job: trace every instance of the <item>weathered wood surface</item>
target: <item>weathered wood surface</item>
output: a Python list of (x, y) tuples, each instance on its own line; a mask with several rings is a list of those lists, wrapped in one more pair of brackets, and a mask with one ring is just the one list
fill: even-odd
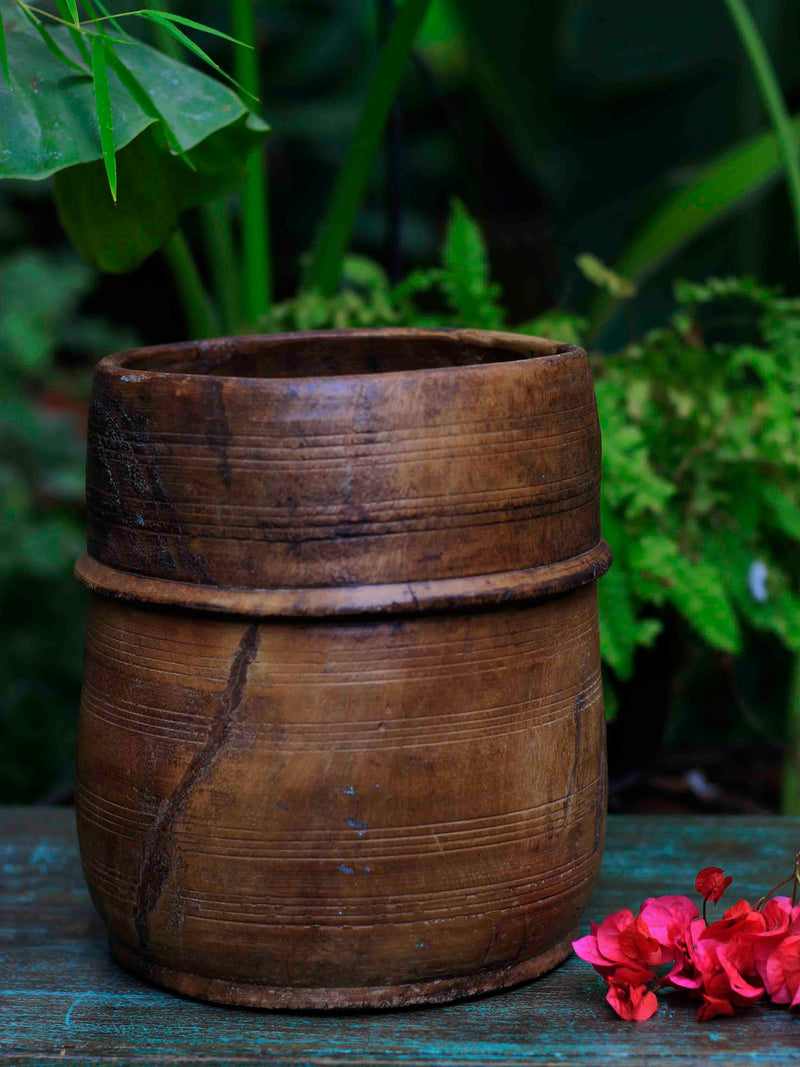
[(187, 995), (242, 1006), (284, 1009), (348, 1009), (438, 1003), (527, 981), (564, 959), (599, 868), (605, 819), (606, 763), (595, 580), (611, 562), (599, 528), (600, 432), (589, 361), (584, 350), (554, 341), (482, 330), (356, 330), (239, 338), (149, 348), (107, 357), (96, 367), (87, 438), (88, 550), (75, 573), (100, 594), (90, 608), (77, 750), (76, 805), (83, 866), (116, 955), (133, 972)]
[[(170, 995), (128, 976), (111, 959), (100, 920), (93, 911), (82, 879), (71, 810), (0, 809), (2, 888), (0, 895), (0, 1064), (232, 1064), (264, 1061), (292, 1064), (402, 1063), (407, 1064), (656, 1064), (781, 1064), (800, 1061), (800, 1015), (762, 1004), (704, 1025), (695, 1022), (695, 1005), (680, 995), (663, 994), (659, 1014), (644, 1024), (618, 1021), (604, 1002), (604, 987), (588, 966), (573, 957), (555, 971), (519, 989), (450, 1006), (381, 1013), (302, 1014), (261, 1012), (220, 1007)], [(736, 876), (731, 893), (753, 898), (785, 874), (800, 843), (800, 819), (611, 817), (603, 870), (585, 917), (599, 918), (654, 893), (687, 891), (699, 866), (721, 865)]]

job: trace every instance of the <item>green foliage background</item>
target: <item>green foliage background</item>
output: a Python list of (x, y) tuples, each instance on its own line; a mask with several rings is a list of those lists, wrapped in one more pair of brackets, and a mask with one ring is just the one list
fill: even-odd
[[(276, 304), (248, 329), (272, 330), (401, 324), (514, 328), (591, 346), (604, 436), (604, 532), (615, 548), (616, 564), (601, 585), (602, 635), (609, 709), (649, 670), (647, 655), (677, 625), (680, 646), (672, 740), (749, 741), (755, 732), (720, 694), (696, 679), (728, 656), (772, 739), (785, 741), (789, 652), (800, 652), (800, 473), (800, 304), (780, 291), (797, 292), (797, 249), (786, 238), (789, 214), (773, 144), (738, 43), (717, 0), (591, 0), (540, 5), (510, 0), (501, 17), (481, 0), (435, 0), (404, 82), (399, 241), (403, 277), (388, 278), (392, 242), (387, 239), (388, 156), (379, 158), (362, 204), (340, 288), (330, 297), (297, 288), (322, 207), (344, 155), (375, 62), (375, 7), (361, 0), (282, 0), (256, 8), (263, 77), (260, 108), (274, 129), (270, 153)], [(124, 277), (102, 277), (68, 251), (49, 202), (14, 179), (0, 189), (0, 477), (4, 518), (0, 541), (0, 801), (31, 801), (71, 781), (71, 740), (80, 679), (84, 594), (70, 576), (83, 539), (83, 414), (92, 362), (114, 349), (187, 335), (175, 287), (159, 255)], [(238, 222), (244, 151), (266, 132), (239, 101), (220, 123), (218, 103), (237, 99), (228, 87), (197, 72), (180, 72), (182, 91), (158, 99), (170, 126), (185, 130), (200, 77), (209, 102), (196, 130), (177, 139), (199, 168), (192, 173), (170, 147), (159, 118), (123, 103), (113, 69), (108, 75), (117, 118), (119, 210), (113, 209), (96, 145), (57, 181), (60, 218), (86, 260), (105, 270), (126, 270), (161, 244), (181, 213), (189, 249), (199, 265), (198, 283), (211, 288), (227, 260), (210, 216), (192, 208), (213, 188), (220, 214)], [(800, 107), (800, 73), (792, 43), (800, 32), (800, 9), (784, 0), (751, 2), (794, 112)], [(72, 151), (94, 136), (94, 102), (71, 82), (75, 96), (61, 150)], [(10, 48), (12, 62), (64, 77), (33, 32)], [(228, 5), (204, 0), (172, 9), (230, 31)], [(587, 251), (645, 280), (634, 296)], [(141, 43), (130, 66), (146, 84), (153, 51)], [(225, 67), (231, 60), (228, 42), (212, 37), (208, 53)], [(80, 63), (65, 30), (54, 37)], [(126, 230), (125, 215), (150, 222)]]

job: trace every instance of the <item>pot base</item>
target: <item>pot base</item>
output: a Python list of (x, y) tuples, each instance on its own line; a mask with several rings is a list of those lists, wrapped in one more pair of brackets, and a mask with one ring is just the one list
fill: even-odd
[(417, 1005), (446, 1003), (497, 991), (524, 983), (554, 968), (569, 955), (577, 930), (545, 952), (511, 965), (491, 967), (468, 975), (386, 986), (331, 988), (271, 987), (259, 984), (213, 978), (175, 970), (146, 960), (130, 948), (111, 937), (110, 947), (117, 961), (134, 975), (184, 995), (218, 1003), (265, 1009), (280, 1010), (388, 1009)]

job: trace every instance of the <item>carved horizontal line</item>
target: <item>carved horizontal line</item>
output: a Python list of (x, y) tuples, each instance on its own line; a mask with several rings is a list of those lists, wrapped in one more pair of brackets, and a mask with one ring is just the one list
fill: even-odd
[[(236, 429), (227, 434), (195, 433), (152, 428), (142, 432), (121, 430), (114, 436), (106, 434), (89, 412), (92, 425), (97, 427), (97, 436), (104, 441), (120, 437), (133, 444), (147, 444), (152, 441), (195, 441), (201, 445), (211, 442), (222, 445), (233, 440), (246, 442), (245, 447), (255, 447), (273, 440), (281, 447), (302, 449), (310, 447), (341, 447), (349, 450), (363, 443), (386, 444), (392, 447), (407, 441), (414, 443), (420, 439), (447, 441), (458, 437), (533, 430), (537, 427), (583, 420), (587, 414), (591, 417), (596, 413), (596, 404), (592, 396), (580, 403), (535, 413), (527, 411), (518, 415), (493, 418), (481, 417), (473, 419), (461, 418), (455, 422), (439, 422), (428, 419), (416, 425), (390, 428), (383, 430), (361, 429), (354, 426), (337, 432), (321, 432), (309, 421), (302, 423), (283, 423), (276, 431), (274, 422), (264, 422), (256, 433), (248, 434)], [(309, 446), (308, 441), (321, 443)]]
[[(377, 719), (304, 722), (289, 719), (249, 720), (238, 728), (254, 739), (260, 734), (267, 734), (269, 748), (284, 751), (360, 751), (369, 749), (415, 747), (426, 744), (455, 743), (492, 738), (551, 725), (571, 715), (577, 694), (582, 693), (588, 707), (597, 699), (601, 690), (599, 671), (588, 684), (574, 686), (569, 696), (549, 701), (536, 698), (488, 708), (448, 714)], [(211, 714), (154, 707), (103, 693), (87, 678), (84, 684), (83, 707), (100, 720), (118, 724), (137, 732), (177, 740), (202, 741), (211, 720)]]
[[(364, 885), (376, 881), (372, 879), (351, 880), (354, 876), (341, 874), (341, 864), (348, 865), (361, 874), (380, 874), (378, 870), (364, 872), (363, 867), (381, 861), (382, 857), (343, 852), (333, 855), (308, 857), (301, 861), (291, 858), (297, 865), (287, 880), (281, 873), (282, 861), (274, 871), (274, 880), (266, 882), (270, 887), (270, 893), (254, 893), (250, 884), (245, 882), (240, 889), (233, 880), (221, 894), (206, 893), (196, 890), (185, 898), (207, 899), (213, 902), (224, 901), (233, 909), (253, 905), (282, 907), (288, 912), (302, 910), (310, 905), (320, 912), (342, 908), (336, 888), (340, 887), (347, 899), (345, 906), (353, 911), (366, 904), (378, 903), (388, 908), (400, 908), (424, 902), (431, 907), (447, 908), (455, 894), (462, 895), (480, 907), (481, 899), (501, 891), (512, 892), (535, 881), (543, 888), (559, 882), (563, 874), (573, 872), (595, 857), (596, 850), (593, 845), (582, 857), (573, 857), (559, 865), (543, 866), (535, 879), (531, 879), (530, 872), (503, 879), (492, 878), (488, 881), (466, 886), (459, 885), (421, 891), (419, 885), (402, 892), (362, 892)], [(105, 852), (94, 853), (90, 845), (83, 858), (101, 872), (125, 885), (127, 878), (106, 856)], [(567, 820), (562, 829), (570, 823), (577, 825), (595, 813), (590, 806), (575, 819)], [(420, 865), (410, 865), (408, 870), (431, 868), (424, 859)], [(413, 858), (390, 856), (389, 869), (394, 871), (397, 859)], [(330, 891), (330, 902), (326, 903), (322, 891), (324, 887)], [(457, 876), (464, 868), (457, 867), (449, 872)], [(264, 862), (267, 867), (274, 859), (268, 856)], [(282, 884), (287, 892), (275, 892)], [(544, 861), (544, 852), (537, 857)], [(134, 856), (131, 865), (135, 868)]]
[[(294, 672), (280, 672), (272, 665), (261, 664), (256, 660), (251, 671), (250, 689), (314, 685), (321, 688), (348, 686), (385, 685), (395, 682), (421, 684), (444, 677), (452, 678), (454, 669), (452, 664), (402, 664), (391, 674), (386, 668), (374, 669), (353, 665), (351, 678), (340, 678), (345, 671), (321, 673), (315, 676), (298, 669)], [(86, 645), (92, 655), (118, 666), (122, 664), (155, 674), (224, 683), (226, 674), (209, 673), (209, 669), (186, 663), (148, 656), (121, 648), (93, 633)], [(504, 655), (499, 655), (489, 658), (467, 660), (461, 664), (459, 672), (462, 677), (492, 671), (506, 670), (510, 668), (521, 669), (527, 659), (539, 662), (561, 656), (574, 644), (581, 644), (587, 636), (594, 633), (594, 625), (590, 622), (583, 631), (567, 636), (553, 645), (517, 648)], [(180, 666), (186, 666), (188, 670), (176, 670)]]
[[(127, 497), (124, 503), (125, 513), (120, 513), (121, 498), (117, 492), (107, 492), (87, 483), (87, 501), (95, 522), (99, 519), (109, 526), (127, 529), (133, 527), (140, 538), (176, 535), (224, 541), (246, 540), (271, 541), (299, 540), (304, 541), (325, 539), (326, 534), (347, 527), (348, 538), (427, 532), (443, 529), (469, 529), (489, 525), (510, 525), (532, 519), (554, 517), (593, 503), (599, 491), (600, 478), (586, 479), (582, 491), (547, 495), (525, 492), (524, 504), (509, 503), (509, 494), (503, 496), (504, 505), (498, 508), (483, 508), (478, 505), (435, 510), (418, 510), (411, 514), (385, 515), (377, 513), (365, 517), (365, 511), (373, 506), (372, 502), (342, 505), (334, 515), (333, 509), (317, 513), (287, 504), (280, 508), (257, 508), (248, 522), (241, 521), (243, 510), (252, 508), (252, 504), (230, 506), (240, 512), (238, 520), (194, 521), (191, 515), (208, 515), (208, 504), (185, 507), (181, 501), (171, 501), (169, 505), (139, 497)], [(257, 537), (241, 537), (241, 531), (255, 533)], [(222, 524), (226, 534), (217, 534)], [(214, 511), (223, 511), (214, 503)]]
[[(188, 855), (218, 856), (248, 862), (278, 863), (300, 858), (315, 862), (343, 862), (359, 866), (387, 858), (409, 859), (429, 853), (448, 855), (452, 852), (489, 846), (494, 837), (528, 841), (539, 824), (552, 824), (553, 832), (571, 822), (576, 823), (595, 809), (594, 799), (603, 776), (599, 776), (573, 793), (517, 811), (438, 823), (365, 828), (363, 838), (358, 829), (293, 827), (283, 831), (248, 831), (257, 835), (255, 839), (239, 836), (247, 832), (238, 828), (222, 836), (219, 831), (225, 828), (184, 817), (175, 829), (175, 839), (179, 848)], [(80, 810), (115, 833), (117, 825), (143, 839), (151, 826), (154, 815), (142, 812), (121, 815), (107, 807), (104, 799), (95, 794), (93, 799), (81, 785)], [(208, 846), (219, 841), (217, 849), (188, 847), (199, 842)], [(397, 852), (410, 846), (417, 845), (417, 852)]]
[(491, 447), (517, 442), (523, 445), (543, 444), (576, 434), (597, 433), (593, 411), (586, 409), (557, 415), (537, 424), (527, 423), (514, 425), (474, 424), (468, 429), (460, 426), (456, 432), (445, 434), (432, 433), (428, 426), (420, 428), (419, 432), (388, 432), (381, 435), (333, 435), (327, 438), (302, 434), (293, 435), (243, 434), (235, 430), (227, 435), (156, 431), (137, 434), (110, 435), (101, 431), (94, 436), (105, 448), (118, 450), (124, 448), (140, 455), (160, 448), (171, 454), (178, 449), (187, 450), (232, 448), (247, 454), (263, 454), (268, 457), (318, 455), (345, 453), (349, 456), (427, 454), (431, 452), (452, 452), (461, 448), (485, 443)]
[[(370, 663), (380, 650), (390, 652), (393, 660), (398, 651), (426, 654), (435, 649), (461, 649), (466, 638), (472, 646), (494, 643), (505, 638), (512, 639), (519, 636), (550, 632), (556, 624), (551, 620), (543, 620), (537, 608), (528, 606), (503, 616), (502, 629), (475, 632), (475, 625), (457, 627), (455, 637), (443, 638), (438, 633), (445, 628), (440, 619), (433, 627), (422, 621), (414, 620), (406, 624), (405, 631), (415, 634), (423, 628), (436, 629), (436, 633), (426, 633), (423, 646), (415, 636), (401, 642), (394, 622), (384, 620), (380, 625), (337, 619), (326, 626), (339, 640), (353, 634), (355, 639), (340, 653), (335, 648), (327, 649), (326, 655), (350, 660), (359, 655), (359, 638), (362, 633), (369, 637), (369, 649), (363, 652), (363, 658)], [(129, 607), (124, 615), (127, 622), (139, 621), (142, 625), (134, 630), (117, 622), (118, 613), (95, 616), (90, 622), (95, 626), (130, 639), (136, 645), (150, 641), (159, 645), (214, 649), (219, 649), (218, 629), (213, 627), (214, 640), (204, 645), (199, 639), (207, 630), (202, 626), (191, 640), (184, 640), (160, 629), (154, 629), (152, 618), (147, 612), (132, 614)], [(585, 600), (572, 605), (568, 619), (559, 624), (559, 632), (571, 624), (577, 627), (582, 620), (593, 617), (595, 607), (591, 601)], [(320, 633), (326, 629), (325, 622), (318, 622), (314, 628)], [(275, 625), (284, 628), (293, 624), (279, 621)], [(294, 660), (291, 647), (283, 653)], [(513, 626), (515, 619), (521, 620), (521, 625)], [(231, 650), (236, 646), (231, 638)]]
[[(193, 834), (182, 828), (175, 833), (175, 843), (182, 856), (249, 863), (280, 864), (290, 862), (326, 863), (338, 867), (343, 864), (360, 871), (382, 861), (400, 861), (412, 863), (429, 855), (449, 857), (466, 852), (478, 852), (552, 836), (592, 814), (596, 808), (596, 788), (580, 802), (564, 806), (563, 811), (543, 813), (514, 825), (481, 828), (473, 832), (441, 833), (415, 838), (409, 837), (398, 839), (366, 837), (359, 839), (358, 855), (353, 854), (355, 836), (313, 840), (291, 846), (265, 839), (262, 849), (248, 848), (232, 840), (216, 848), (211, 847), (216, 839), (207, 833)], [(83, 819), (114, 835), (119, 835), (138, 845), (144, 841), (147, 827), (143, 826), (139, 833), (126, 821), (116, 820), (84, 802), (80, 809)], [(252, 894), (247, 894), (249, 902), (253, 902)], [(207, 847), (196, 847), (199, 841)]]
[[(592, 466), (578, 472), (556, 479), (543, 473), (541, 479), (516, 486), (500, 485), (493, 488), (484, 487), (456, 492), (450, 489), (442, 493), (401, 497), (379, 497), (368, 500), (359, 500), (359, 507), (388, 508), (401, 512), (410, 510), (414, 511), (429, 504), (444, 500), (453, 506), (448, 512), (469, 513), (467, 509), (458, 505), (460, 501), (474, 501), (473, 511), (487, 499), (498, 495), (509, 502), (520, 498), (527, 500), (545, 496), (558, 487), (571, 486), (576, 483), (599, 484), (601, 474)], [(335, 513), (347, 515), (353, 508), (352, 502), (305, 502), (292, 500), (283, 505), (253, 505), (252, 501), (243, 504), (218, 502), (214, 508), (221, 513), (235, 513), (254, 506), (253, 515), (280, 515), (289, 510), (302, 516), (330, 515)], [(208, 509), (205, 502), (197, 502), (196, 497), (181, 498), (170, 494), (169, 507), (180, 507), (183, 514), (202, 514)], [(139, 504), (140, 497), (122, 493), (117, 486), (112, 490), (90, 484), (88, 489), (99, 497), (110, 497), (116, 501)], [(157, 511), (165, 503), (156, 499), (141, 501), (145, 510)], [(218, 456), (212, 465), (219, 466)], [(556, 494), (553, 499), (561, 499), (561, 494)]]
[[(388, 729), (395, 728), (416, 730), (428, 726), (448, 729), (461, 723), (468, 724), (471, 719), (483, 719), (497, 712), (505, 713), (515, 709), (526, 709), (534, 714), (554, 709), (574, 700), (581, 692), (587, 699), (601, 687), (601, 674), (598, 666), (590, 677), (557, 690), (549, 690), (542, 695), (498, 705), (465, 707), (450, 712), (428, 711), (421, 715), (394, 714), (394, 717), (374, 719), (333, 718), (336, 709), (325, 708), (324, 718), (312, 720), (286, 718), (253, 724), (268, 727), (279, 725), (294, 729), (349, 733), (360, 728), (370, 730), (382, 725)], [(203, 723), (208, 722), (212, 713), (172, 708), (168, 709), (115, 695), (116, 702), (123, 708), (142, 709), (158, 716), (174, 716), (178, 722), (187, 719)], [(108, 694), (102, 690), (87, 676), (83, 684), (101, 700), (106, 699)]]
[[(558, 875), (549, 881), (542, 879), (521, 879), (511, 883), (492, 883), (481, 889), (449, 888), (441, 892), (426, 894), (412, 893), (404, 895), (419, 906), (413, 911), (401, 910), (402, 905), (383, 895), (358, 896), (358, 905), (373, 905), (373, 911), (365, 912), (354, 905), (352, 895), (342, 898), (331, 896), (329, 905), (311, 896), (310, 906), (297, 905), (295, 896), (278, 899), (259, 914), (213, 914), (212, 909), (187, 911), (185, 919), (243, 925), (270, 926), (300, 925), (319, 926), (369, 926), (404, 925), (432, 920), (445, 921), (527, 909), (540, 905), (548, 905), (560, 897), (573, 892), (587, 881), (588, 870), (599, 862), (599, 857), (594, 849), (569, 864), (571, 878), (562, 877), (565, 866), (554, 868), (546, 873)], [(99, 869), (90, 861), (92, 879), (108, 887), (105, 892), (123, 902), (131, 902), (133, 898), (124, 882)], [(181, 901), (202, 905), (202, 896), (181, 893)], [(435, 903), (435, 897), (448, 897), (449, 905)], [(272, 913), (280, 913), (273, 923), (264, 920)], [(385, 913), (376, 915), (380, 908)]]
[(386, 542), (391, 538), (405, 540), (410, 534), (469, 531), (489, 527), (505, 528), (504, 537), (518, 537), (515, 525), (538, 520), (554, 519), (569, 512), (596, 504), (597, 492), (585, 499), (570, 497), (568, 506), (559, 508), (551, 507), (540, 514), (533, 509), (517, 509), (506, 517), (463, 523), (448, 520), (437, 524), (426, 524), (419, 522), (401, 524), (399, 528), (383, 528), (377, 524), (354, 530), (355, 523), (346, 522), (332, 527), (258, 528), (256, 536), (242, 536), (233, 532), (228, 534), (194, 533), (178, 518), (172, 523), (165, 521), (159, 528), (139, 526), (131, 516), (121, 516), (111, 512), (105, 519), (90, 506), (90, 522), (100, 522), (106, 530), (117, 529), (126, 532), (134, 529), (137, 539), (155, 541), (160, 549), (170, 542), (177, 542), (181, 549), (185, 548), (187, 539), (194, 539), (204, 544), (216, 542), (229, 545), (241, 542), (259, 545), (274, 544), (295, 550), (303, 544), (335, 543), (340, 549), (342, 537), (354, 541), (380, 537)]
[(343, 862), (355, 870), (363, 870), (364, 866), (388, 860), (412, 863), (428, 855), (447, 857), (466, 852), (478, 852), (513, 844), (532, 843), (543, 837), (558, 833), (593, 812), (596, 806), (593, 798), (568, 812), (539, 816), (513, 828), (484, 829), (480, 835), (474, 834), (464, 840), (448, 838), (444, 846), (434, 838), (444, 835), (433, 835), (434, 840), (420, 841), (414, 849), (409, 849), (407, 840), (394, 844), (389, 842), (375, 843), (366, 836), (361, 840), (364, 845), (364, 855), (353, 855), (317, 844), (312, 847), (284, 847), (249, 851), (231, 846), (217, 848), (205, 847), (193, 847), (193, 841), (182, 832), (178, 835), (181, 851), (186, 856), (203, 856), (213, 860), (217, 858), (248, 862), (282, 863), (286, 862), (327, 860), (331, 864)]
[[(346, 649), (338, 652), (334, 649), (320, 650), (306, 659), (292, 654), (290, 649), (284, 648), (281, 653), (285, 658), (277, 659), (277, 650), (271, 649), (269, 658), (271, 671), (277, 677), (299, 672), (306, 676), (316, 671), (321, 679), (340, 673), (379, 673), (402, 664), (404, 672), (442, 667), (452, 671), (454, 652), (470, 664), (492, 662), (496, 659), (534, 651), (545, 651), (565, 641), (573, 642), (594, 628), (594, 611), (586, 610), (558, 627), (554, 625), (521, 629), (510, 633), (499, 633), (486, 642), (473, 641), (467, 632), (462, 639), (444, 645), (408, 644), (394, 648), (388, 643), (386, 649), (388, 656), (384, 660), (371, 644), (362, 651), (354, 641)], [(208, 667), (199, 665), (189, 646), (186, 657), (174, 659), (169, 656), (180, 655), (181, 649), (154, 647), (146, 644), (121, 628), (101, 624), (91, 619), (87, 630), (92, 639), (104, 647), (126, 655), (134, 654), (143, 661), (154, 661), (177, 665), (189, 664), (202, 670), (213, 669), (229, 660), (225, 649), (218, 657), (204, 656)], [(508, 637), (521, 639), (508, 641)]]

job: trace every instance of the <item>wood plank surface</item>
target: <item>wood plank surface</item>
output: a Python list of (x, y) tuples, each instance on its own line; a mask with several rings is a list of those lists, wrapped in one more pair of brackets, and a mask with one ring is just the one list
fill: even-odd
[[(64, 809), (0, 809), (0, 1064), (235, 1064), (265, 1061), (290, 1064), (556, 1064), (693, 1065), (781, 1064), (800, 1061), (800, 1013), (762, 1004), (704, 1025), (695, 1021), (696, 1005), (676, 992), (662, 994), (659, 1013), (646, 1023), (623, 1023), (606, 1007), (602, 982), (587, 965), (573, 957), (552, 973), (515, 990), (452, 1006), (381, 1013), (267, 1013), (209, 1005), (168, 994), (128, 976), (111, 960), (100, 921), (92, 909), (82, 878), (72, 812)], [(644, 896), (689, 891), (697, 868), (716, 864), (735, 876), (730, 899), (754, 898), (789, 872), (800, 841), (800, 819), (701, 817), (611, 817), (602, 874), (584, 918), (600, 919), (611, 910), (637, 906)]]

